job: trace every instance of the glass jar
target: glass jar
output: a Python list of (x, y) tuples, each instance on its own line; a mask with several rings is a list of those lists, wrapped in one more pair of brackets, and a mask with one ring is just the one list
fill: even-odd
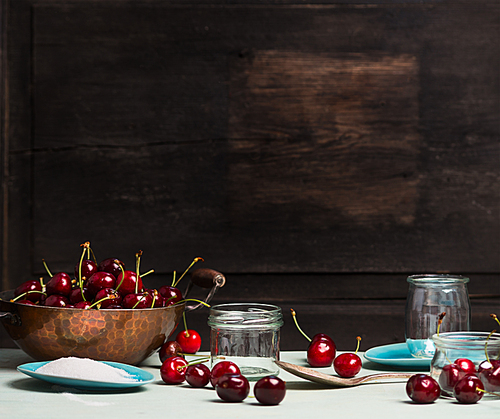
[(211, 307), (208, 320), (208, 324), (211, 328), (210, 343), (212, 368), (217, 362), (228, 360), (236, 363), (245, 377), (249, 380), (256, 380), (265, 376), (279, 374), (279, 367), (273, 362), (279, 359), (280, 328), (283, 324), (282, 309), (273, 305), (254, 303), (232, 303), (218, 305)]
[[(500, 359), (500, 334), (496, 333), (492, 334), (488, 339), (490, 332), (449, 332), (431, 336), (436, 349), (435, 354), (431, 362), (431, 375), (435, 380), (439, 382), (439, 378), (444, 366), (453, 363), (460, 358), (464, 358), (468, 359), (474, 363), (476, 367), (476, 371), (478, 371), (478, 367), (483, 361), (487, 360), (486, 353), (488, 354), (488, 360)], [(442, 394), (451, 398), (452, 395), (442, 388)], [(497, 397), (485, 393), (484, 397), (490, 396)]]
[(441, 313), (446, 313), (440, 328), (440, 332), (466, 331), (470, 330), (470, 303), (467, 285), (469, 278), (456, 275), (428, 274), (426, 275), (413, 275), (408, 277), (409, 287), (405, 315), (405, 337), (409, 351), (413, 357), (424, 358), (432, 358), (435, 351), (434, 343), (431, 338), (437, 331), (439, 317)]

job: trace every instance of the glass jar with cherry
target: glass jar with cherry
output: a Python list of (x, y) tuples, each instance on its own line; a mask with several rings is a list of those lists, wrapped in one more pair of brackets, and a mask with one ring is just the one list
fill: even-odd
[(492, 332), (448, 332), (433, 335), (432, 340), (436, 348), (435, 354), (431, 362), (431, 376), (440, 384), (442, 397), (456, 397), (457, 392), (462, 393), (476, 401), (483, 397), (500, 397), (500, 334)]

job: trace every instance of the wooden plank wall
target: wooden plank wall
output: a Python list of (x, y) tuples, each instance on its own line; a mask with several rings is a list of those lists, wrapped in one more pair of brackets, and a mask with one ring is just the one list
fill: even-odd
[[(98, 258), (119, 257), (130, 265), (139, 249), (144, 251), (143, 267), (157, 270), (148, 280), (153, 287), (169, 281), (173, 270), (183, 270), (195, 256), (203, 256), (206, 266), (225, 272), (228, 282), (214, 302), (258, 301), (279, 304), (285, 312), (282, 349), (305, 347), (288, 314), (293, 306), (305, 331), (331, 333), (341, 349), (353, 348), (357, 334), (363, 337), (362, 349), (404, 340), (403, 318), (408, 274), (446, 272), (469, 275), (473, 306), (473, 328), (487, 330), (494, 328), (488, 313), (498, 311), (500, 291), (499, 3), (490, 1), (338, 1), (324, 2), (196, 1), (188, 4), (166, 1), (11, 0), (2, 3), (3, 38), (2, 171), (3, 202), (2, 289), (10, 289), (26, 279), (43, 274), (42, 257), (56, 270), (71, 270), (80, 254), (79, 244), (89, 239)], [(188, 323), (202, 331), (205, 348), (209, 347), (206, 309), (189, 315)], [(13, 345), (5, 335), (0, 335), (0, 345)]]

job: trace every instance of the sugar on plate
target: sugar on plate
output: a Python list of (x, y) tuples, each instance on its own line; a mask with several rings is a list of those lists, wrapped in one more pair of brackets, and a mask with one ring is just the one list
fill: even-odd
[(41, 374), (92, 381), (119, 383), (128, 383), (136, 380), (134, 377), (125, 371), (107, 364), (87, 358), (69, 357), (63, 357), (45, 364), (37, 369), (36, 372)]

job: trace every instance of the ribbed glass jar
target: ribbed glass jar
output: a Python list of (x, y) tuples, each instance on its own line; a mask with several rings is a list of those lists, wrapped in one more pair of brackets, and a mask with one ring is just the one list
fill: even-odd
[[(448, 332), (432, 336), (432, 340), (436, 348), (434, 356), (431, 362), (431, 375), (436, 381), (440, 382), (440, 376), (445, 366), (454, 363), (457, 359), (464, 358), (468, 359), (473, 362), (476, 368), (476, 373), (483, 382), (484, 378), (479, 373), (479, 365), (485, 361), (490, 360), (496, 360), (500, 359), (500, 334), (487, 332)], [(442, 394), (451, 398), (452, 394), (444, 389), (441, 380)], [(484, 397), (489, 397), (492, 395), (486, 393)], [(495, 392), (500, 391), (498, 388)], [(485, 388), (488, 388), (486, 383)]]
[(211, 348), (211, 362), (212, 366), (221, 361), (228, 360), (236, 363), (245, 377), (250, 380), (255, 380), (268, 375), (277, 375), (280, 371), (274, 361), (279, 359), (280, 328), (283, 324), (282, 308), (273, 305), (254, 303), (232, 303), (218, 305), (211, 307), (208, 320), (208, 324), (211, 328), (210, 344)]
[(470, 303), (467, 285), (469, 278), (457, 275), (439, 274), (427, 274), (425, 275), (412, 275), (407, 278), (409, 285), (405, 316), (405, 334), (407, 346), (412, 356), (423, 358), (433, 358), (435, 348), (431, 338), (436, 333), (440, 314), (446, 313), (440, 327), (441, 332), (469, 331), (471, 315)]

